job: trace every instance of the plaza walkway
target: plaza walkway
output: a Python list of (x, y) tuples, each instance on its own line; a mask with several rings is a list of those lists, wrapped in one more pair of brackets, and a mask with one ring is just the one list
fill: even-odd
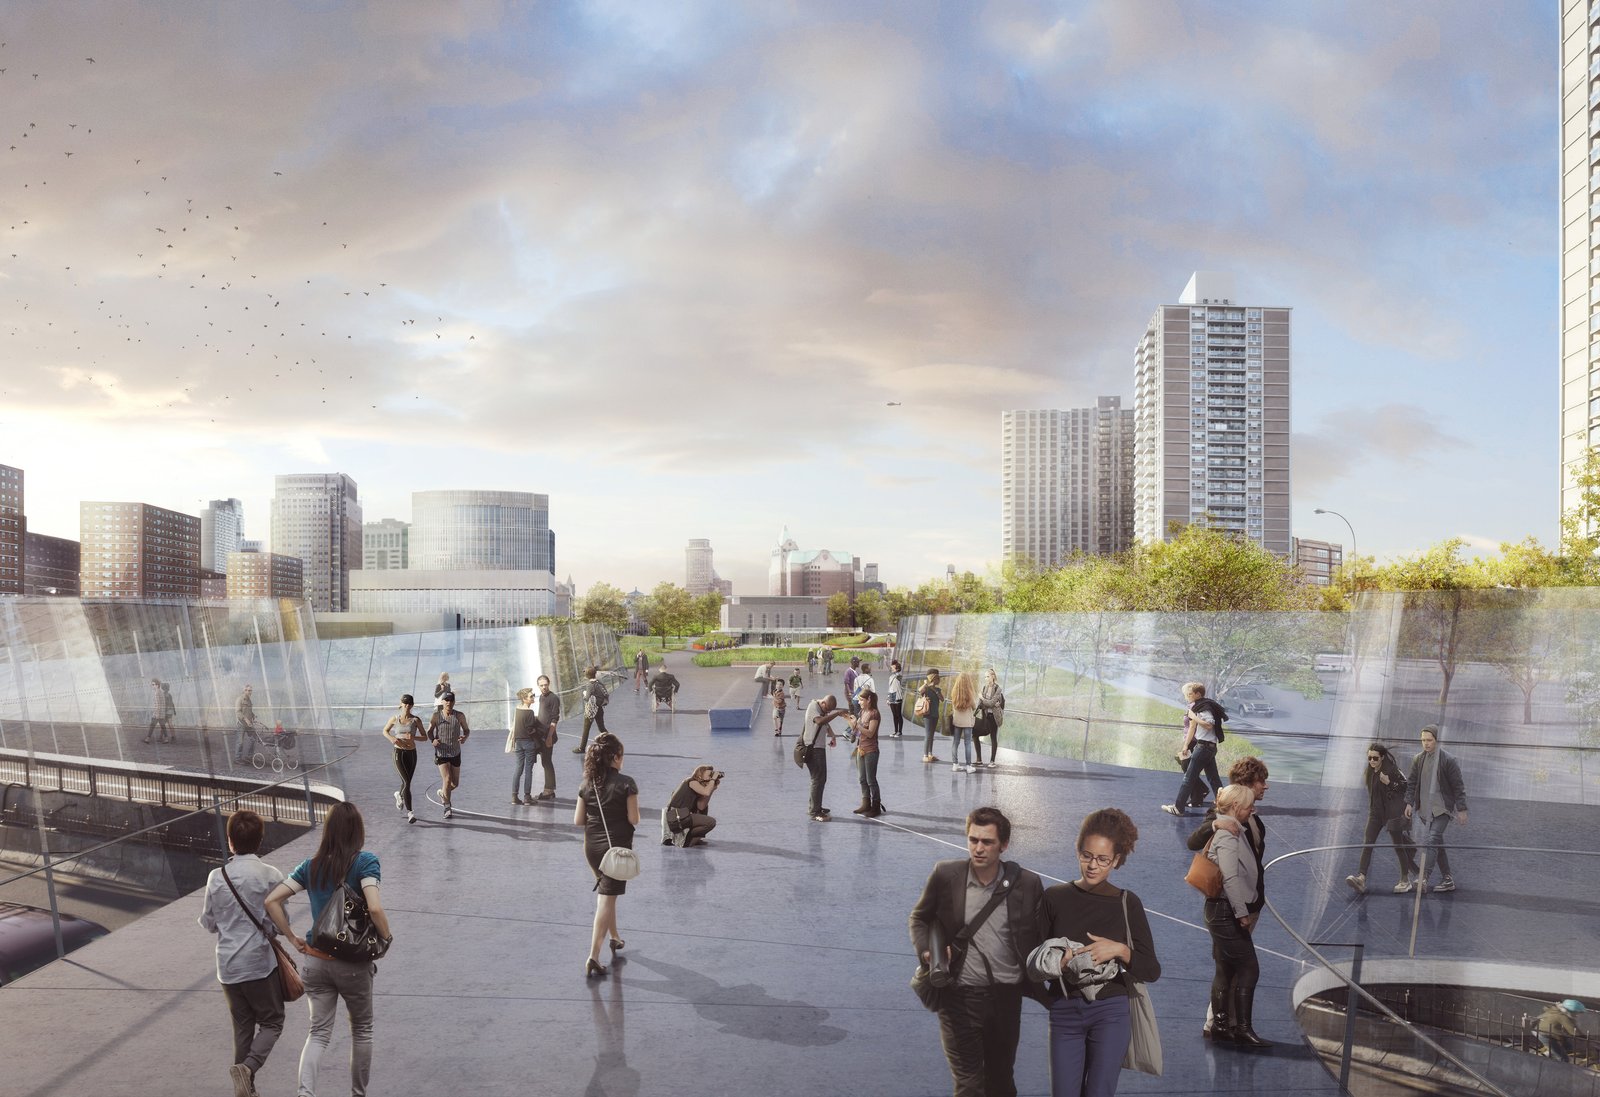
[[(592, 882), (572, 820), (578, 720), (563, 722), (556, 803), (513, 807), (503, 732), (483, 731), (468, 743), (454, 821), (425, 801), (413, 827), (393, 810), (389, 751), (377, 733), (345, 767), (346, 794), (363, 808), (396, 941), (379, 968), (373, 1094), (798, 1095), (921, 1097), (950, 1092), (934, 1020), (911, 995), (906, 916), (935, 860), (963, 856), (963, 817), (974, 805), (997, 804), (1016, 821), (1010, 857), (1056, 880), (1073, 877), (1075, 829), (1085, 812), (1109, 804), (1127, 809), (1143, 830), (1135, 856), (1115, 878), (1151, 907), (1164, 974), (1152, 991), (1165, 1038), (1166, 1077), (1125, 1074), (1120, 1093), (1337, 1094), (1289, 1014), (1288, 987), (1305, 968), (1291, 939), (1267, 921), (1256, 1028), (1279, 1046), (1265, 1055), (1212, 1048), (1198, 1036), (1212, 968), (1197, 895), (1180, 881), (1189, 857), (1180, 844), (1191, 824), (1160, 813), (1176, 775), (1089, 766), (1002, 750), (1002, 768), (970, 775), (922, 763), (920, 733), (885, 742), (880, 778), (889, 815), (871, 822), (850, 814), (859, 797), (843, 744), (830, 758), (829, 824), (805, 818), (807, 775), (790, 760), (797, 712), (779, 741), (764, 718), (750, 734), (712, 734), (704, 712), (750, 669), (697, 670), (678, 652), (669, 661), (685, 684), (677, 715), (651, 715), (646, 696), (621, 685), (607, 713), (642, 793), (641, 872), (618, 907), (627, 949), (602, 981), (582, 977), (593, 907)], [(0, 992), (5, 1015), (3, 1092), (8, 1097), (227, 1094), (231, 1034), (197, 895), (190, 895)], [(1462, 892), (1426, 900), (1423, 949), (1492, 956), (1507, 932), (1537, 930), (1542, 911), (1522, 910), (1528, 895), (1544, 894), (1567, 925), (1600, 913), (1583, 881), (1541, 879), (1537, 864), (1488, 888), (1462, 854)], [(1287, 916), (1367, 937), (1391, 953), (1410, 926), (1409, 905), (1385, 893), (1357, 902), (1337, 880), (1306, 865), (1270, 876), (1270, 892)], [(710, 808), (720, 823), (707, 846), (686, 851), (658, 845), (658, 812), (674, 788), (701, 761), (728, 773)], [(1322, 789), (1275, 785), (1264, 808), (1274, 853), (1312, 843), (1330, 812), (1346, 814), (1353, 841), (1361, 823), (1354, 803), (1328, 805)], [(1022, 1094), (1048, 1093), (1045, 1014), (1027, 1004), (1016, 1075)], [(307, 1010), (299, 1003), (257, 1085), (264, 1097), (291, 1095)], [(1473, 832), (1515, 844), (1533, 826), (1569, 829), (1580, 821), (1555, 810), (1539, 821), (1475, 803)], [(320, 1079), (323, 1094), (344, 1094), (348, 1031), (342, 1015)], [(315, 848), (311, 837), (269, 858), (286, 869)], [(842, 680), (808, 678), (805, 700)], [(310, 918), (301, 900), (290, 911), (302, 931)], [(420, 768), (415, 789), (435, 787)]]

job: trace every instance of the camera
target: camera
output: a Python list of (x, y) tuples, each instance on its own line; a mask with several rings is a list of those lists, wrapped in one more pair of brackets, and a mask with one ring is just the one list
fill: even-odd
[(716, 771), (714, 775), (714, 780), (719, 782), (723, 779), (725, 775), (723, 771)]

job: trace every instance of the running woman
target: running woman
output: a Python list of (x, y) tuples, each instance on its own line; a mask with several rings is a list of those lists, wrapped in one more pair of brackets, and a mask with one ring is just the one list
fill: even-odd
[(414, 823), (416, 818), (412, 806), (411, 786), (417, 763), (416, 740), (425, 734), (421, 721), (413, 713), (414, 700), (411, 694), (403, 694), (400, 699), (397, 713), (389, 718), (381, 733), (393, 744), (393, 762), (402, 782), (394, 794), (397, 809), (406, 812), (408, 823)]
[(435, 758), (441, 777), (440, 797), (446, 819), (453, 818), (452, 793), (460, 784), (461, 747), (471, 734), (464, 714), (455, 710), (455, 695), (449, 691), (440, 696), (441, 707), (433, 714), (427, 734), (434, 744)]

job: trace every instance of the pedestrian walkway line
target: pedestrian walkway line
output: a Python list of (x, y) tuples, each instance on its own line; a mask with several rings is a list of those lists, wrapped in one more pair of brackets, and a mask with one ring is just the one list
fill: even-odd
[[(966, 845), (890, 822), (878, 816), (873, 822), (958, 850), (966, 854)], [(1148, 907), (1145, 912), (1200, 932), (1208, 932), (1205, 927), (1182, 918)], [(1256, 945), (1258, 951), (1300, 966), (1309, 966), (1309, 961), (1290, 956), (1259, 945)], [(1041, 879), (1055, 883), (1067, 883), (1067, 881), (1042, 872), (1037, 872)]]

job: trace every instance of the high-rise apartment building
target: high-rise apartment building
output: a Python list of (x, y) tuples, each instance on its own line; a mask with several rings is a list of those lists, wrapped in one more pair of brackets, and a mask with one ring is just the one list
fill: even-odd
[(1173, 526), (1197, 523), (1236, 533), (1282, 557), (1290, 553), (1290, 308), (1238, 304), (1230, 275), (1196, 271), (1176, 304), (1158, 307), (1135, 352), (1135, 538), (1152, 542), (1169, 536)]
[(345, 473), (277, 475), (271, 517), (271, 552), (297, 557), (303, 562), (305, 595), (316, 611), (344, 611), (349, 609), (349, 574), (360, 563), (362, 551), (362, 515), (355, 481)]
[(272, 553), (252, 552), (233, 552), (230, 556), (226, 580), (226, 595), (230, 598), (298, 599), (304, 597), (303, 566), (300, 558)]
[(80, 503), (80, 586), (82, 598), (167, 599), (192, 601), (200, 598), (200, 518), (144, 503), (85, 501)]
[(1559, 501), (1562, 514), (1574, 508), (1580, 500), (1572, 475), (1590, 448), (1600, 444), (1600, 7), (1587, 0), (1562, 0), (1562, 64), (1560, 84), (1561, 210)]
[(411, 524), (387, 517), (379, 522), (363, 524), (363, 570), (399, 570), (409, 567), (409, 536)]
[(1002, 475), (1002, 557), (1007, 560), (1028, 561), (1045, 568), (1060, 567), (1073, 553), (1110, 555), (1130, 547), (1133, 535), (1134, 411), (1122, 408), (1120, 397), (1099, 397), (1095, 408), (1003, 411), (1001, 427)]
[(240, 499), (231, 498), (223, 500), (212, 500), (200, 511), (201, 531), (201, 569), (225, 575), (229, 554), (240, 551), (243, 531), (243, 508)]
[(510, 491), (444, 490), (415, 492), (409, 542), (409, 569), (439, 571), (481, 570), (554, 572), (554, 538), (549, 528), (549, 495)]
[(19, 596), (24, 593), (26, 552), (25, 475), (22, 469), (0, 464), (0, 596)]
[(1331, 585), (1333, 573), (1343, 564), (1343, 550), (1340, 544), (1305, 538), (1293, 537), (1290, 563), (1299, 569), (1309, 585), (1326, 586)]
[(25, 537), (25, 579), (24, 592), (31, 596), (53, 596), (80, 597), (80, 577), (81, 547), (79, 541), (28, 532)]

